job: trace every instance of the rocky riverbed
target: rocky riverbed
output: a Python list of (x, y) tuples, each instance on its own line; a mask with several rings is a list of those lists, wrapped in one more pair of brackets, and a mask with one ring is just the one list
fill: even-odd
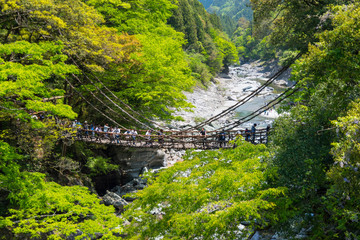
[[(220, 74), (210, 83), (206, 89), (200, 87), (196, 88), (193, 92), (185, 93), (188, 99), (194, 106), (193, 112), (179, 111), (175, 115), (183, 117), (184, 121), (174, 121), (166, 127), (173, 129), (183, 129), (197, 124), (218, 114), (237, 103), (238, 101), (252, 93), (276, 71), (276, 69), (262, 66), (260, 62), (244, 64), (239, 66), (231, 67), (229, 74)], [(289, 85), (287, 79), (289, 74), (287, 72), (277, 80), (273, 84), (263, 90), (254, 98), (233, 112), (204, 127), (208, 130), (218, 129), (263, 106), (285, 88)], [(274, 118), (278, 117), (277, 111), (273, 109), (262, 114), (252, 122), (244, 124), (238, 128), (243, 128), (251, 126), (254, 121), (259, 125), (264, 127), (272, 122)]]

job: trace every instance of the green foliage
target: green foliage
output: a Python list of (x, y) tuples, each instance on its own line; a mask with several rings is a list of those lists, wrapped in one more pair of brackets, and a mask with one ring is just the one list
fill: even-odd
[(166, 25), (166, 20), (171, 14), (171, 10), (176, 7), (168, 0), (161, 1), (140, 1), (129, 1), (127, 7), (118, 8), (113, 1), (88, 1), (97, 9), (104, 14), (106, 20), (106, 24), (116, 28), (120, 31), (126, 31), (131, 34), (134, 34), (141, 44), (141, 48), (135, 53), (131, 55), (131, 61), (129, 64), (125, 62), (125, 68), (120, 71), (122, 78), (119, 82), (119, 74), (118, 70), (98, 74), (101, 78), (105, 78), (105, 84), (114, 89), (116, 94), (139, 110), (150, 116), (154, 116), (166, 119), (172, 119), (170, 107), (178, 109), (192, 107), (185, 100), (185, 96), (182, 91), (191, 89), (194, 84), (182, 47), (184, 43), (183, 35), (173, 30), (170, 26)]
[(216, 45), (221, 55), (222, 62), (225, 66), (229, 66), (230, 65), (238, 62), (238, 56), (235, 45), (229, 41), (225, 39), (225, 37), (220, 35), (220, 33), (215, 31), (216, 30), (214, 30), (210, 31), (210, 33), (213, 38)]
[(104, 158), (100, 156), (96, 156), (98, 157), (92, 157), (88, 158), (86, 165), (90, 170), (91, 171), (91, 175), (103, 175), (108, 173), (111, 171), (116, 170), (120, 167), (117, 165), (109, 163), (109, 159), (108, 158)]
[[(274, 157), (270, 163), (278, 169), (278, 176), (277, 183), (281, 186), (285, 186), (289, 188), (290, 196), (295, 200), (304, 199), (313, 199), (316, 201), (317, 192), (318, 188), (326, 187), (325, 174), (324, 169), (331, 161), (329, 153), (332, 133), (326, 132), (318, 136), (317, 132), (325, 122), (319, 122), (305, 106), (292, 109), (290, 116), (284, 116), (277, 120), (274, 126), (275, 131), (272, 135), (271, 140)], [(307, 201), (305, 205), (310, 204)]]
[(136, 75), (129, 88), (124, 91), (125, 95), (135, 96), (138, 101), (144, 102), (144, 107), (149, 110), (158, 117), (171, 118), (169, 114), (174, 111), (168, 108), (169, 106), (177, 108), (187, 108), (192, 106), (184, 100), (187, 99), (181, 90), (190, 90), (194, 83), (191, 77), (190, 70), (185, 59), (185, 55), (181, 47), (183, 42), (182, 38), (182, 34), (178, 33), (168, 26), (164, 24), (146, 35), (137, 35), (143, 47), (143, 55), (138, 58), (140, 62), (144, 63), (142, 71), (143, 75)]
[[(293, 60), (299, 52), (300, 51), (294, 51), (286, 50), (282, 52), (281, 51), (279, 58), (279, 65), (282, 66), (286, 66), (292, 63), (290, 62), (293, 61)], [(280, 52), (276, 53), (279, 54), (279, 53)]]
[(335, 143), (333, 143), (332, 153), (335, 158), (335, 163), (331, 167), (327, 175), (331, 181), (332, 184), (330, 189), (328, 190), (325, 202), (327, 203), (327, 210), (331, 217), (331, 221), (335, 228), (328, 235), (332, 234), (333, 238), (346, 239), (358, 239), (360, 236), (360, 231), (358, 225), (360, 214), (359, 204), (360, 200), (360, 176), (359, 172), (360, 162), (360, 153), (359, 134), (360, 130), (359, 126), (360, 112), (360, 105), (358, 100), (352, 104), (346, 116), (340, 118), (332, 123), (340, 130), (341, 138)]
[(30, 238), (43, 237), (47, 236), (48, 239), (62, 239), (72, 235), (79, 239), (86, 237), (95, 236), (95, 234), (101, 234), (105, 238), (115, 238), (113, 233), (121, 233), (122, 229), (120, 225), (123, 221), (114, 215), (114, 207), (107, 207), (101, 204), (99, 199), (85, 188), (80, 186), (64, 187), (52, 182), (48, 182), (44, 181), (44, 175), (39, 173), (34, 173), (20, 170), (20, 166), (16, 162), (22, 158), (6, 143), (0, 140), (0, 186), (2, 190), (8, 192), (7, 198), (11, 201), (5, 214), (0, 219), (0, 227), (6, 228), (10, 231), (18, 238)]
[[(65, 93), (64, 90), (55, 87), (53, 82), (62, 81), (70, 74), (78, 71), (76, 67), (65, 63), (67, 57), (61, 53), (63, 46), (60, 42), (56, 42), (30, 43), (26, 41), (17, 41), (17, 42), (5, 44), (0, 44), (0, 60), (4, 64), (0, 64), (0, 119), (2, 135), (1, 139), (5, 140), (14, 145), (18, 146), (27, 159), (25, 164), (29, 170), (43, 170), (48, 165), (41, 162), (50, 156), (55, 143), (61, 135), (52, 116), (74, 118), (77, 116), (70, 106), (64, 103), (62, 97)], [(32, 118), (31, 111), (40, 111), (44, 114), (48, 114), (48, 118), (42, 122)], [(60, 97), (52, 101), (46, 100), (52, 97)]]
[(207, 86), (213, 76), (210, 72), (209, 67), (205, 64), (206, 60), (205, 56), (199, 53), (192, 52), (188, 52), (187, 55), (188, 62), (192, 72), (192, 75), (197, 81), (202, 83), (202, 85)]
[(222, 24), (222, 28), (225, 33), (231, 38), (237, 27), (237, 22), (234, 20), (228, 15), (220, 15), (221, 22)]
[[(285, 192), (285, 188), (267, 188), (267, 178), (272, 174), (266, 170), (267, 166), (264, 160), (268, 155), (266, 147), (262, 145), (255, 146), (242, 140), (237, 141), (238, 147), (231, 150), (194, 152), (187, 155), (186, 160), (155, 175), (151, 173), (148, 179), (149, 186), (135, 194), (137, 198), (125, 213), (126, 217), (132, 219), (128, 231), (134, 239), (144, 239), (162, 236), (167, 239), (175, 238), (182, 239), (199, 238), (210, 239), (215, 236), (226, 239), (234, 239), (236, 235), (246, 236), (255, 226), (259, 228), (264, 227), (278, 218), (274, 211), (277, 205), (276, 197), (283, 196)], [(248, 226), (239, 232), (238, 226), (246, 220)]]
[(227, 16), (231, 17), (234, 21), (236, 21), (240, 18), (245, 18), (248, 20), (252, 20), (252, 10), (250, 6), (250, 1), (248, 0), (200, 0), (204, 5), (208, 12), (214, 12), (221, 16)]
[(106, 21), (106, 25), (117, 28), (121, 32), (125, 32), (132, 35), (135, 34), (145, 34), (165, 22), (172, 14), (171, 10), (176, 8), (172, 1), (166, 0), (153, 1), (151, 0), (127, 0), (123, 1), (103, 0), (91, 0), (86, 3), (95, 7), (99, 12), (103, 14)]
[[(187, 41), (185, 48), (191, 58), (190, 66), (194, 76), (205, 86), (209, 79), (208, 73), (210, 73), (212, 77), (224, 67), (226, 69), (229, 64), (238, 62), (238, 57), (234, 46), (220, 30), (221, 26), (219, 17), (214, 14), (207, 13), (202, 5), (197, 0), (181, 0), (177, 2), (178, 8), (173, 10), (173, 15), (167, 22), (178, 31), (183, 32)], [(201, 58), (198, 54), (204, 55), (205, 61)], [(200, 63), (199, 67), (194, 66), (196, 63)]]
[(312, 2), (295, 0), (284, 1), (278, 0), (250, 0), (254, 13), (254, 34), (263, 37), (269, 35), (271, 44), (278, 47), (286, 46), (287, 49), (295, 50), (306, 51), (308, 44), (316, 42), (316, 34), (331, 29), (331, 18), (328, 11), (331, 4), (350, 4), (355, 1), (349, 0), (310, 1)]
[(360, 49), (357, 43), (360, 38), (359, 30), (360, 26), (358, 22), (360, 19), (359, 5), (349, 5), (338, 9), (334, 14), (334, 29), (330, 31), (326, 31), (318, 35), (320, 41), (314, 45), (310, 45), (308, 54), (294, 67), (293, 76), (293, 81), (298, 81), (303, 89), (296, 97), (299, 101), (306, 101), (307, 105), (311, 105), (314, 112), (317, 111), (327, 115), (328, 120), (334, 120), (346, 110), (349, 103), (357, 99), (359, 95), (359, 62), (358, 53)]
[(20, 207), (23, 207), (27, 204), (23, 204), (30, 199), (28, 198), (34, 193), (35, 189), (41, 187), (39, 180), (44, 176), (38, 173), (22, 172), (19, 165), (16, 162), (20, 160), (22, 156), (16, 153), (14, 148), (13, 148), (8, 144), (0, 140), (0, 148), (1, 152), (0, 157), (0, 171), (1, 169), (0, 179), (1, 189), (8, 192), (8, 198), (13, 202), (19, 202)]
[(57, 104), (42, 101), (43, 99), (64, 94), (64, 90), (47, 88), (46, 81), (57, 79), (64, 79), (68, 74), (77, 72), (75, 66), (65, 64), (64, 61), (68, 58), (64, 55), (60, 53), (63, 47), (61, 43), (43, 43), (37, 44), (24, 41), (18, 41), (18, 42), (6, 44), (0, 44), (0, 60), (2, 63), (0, 66), (0, 97), (2, 97), (0, 101), (1, 105), (9, 109), (24, 107), (36, 111), (47, 111), (57, 115), (72, 118), (76, 117), (76, 115), (69, 106), (64, 104), (59, 100)]
[[(98, 64), (100, 68), (117, 58), (115, 54), (120, 54), (116, 47), (118, 45), (114, 38), (112, 38), (112, 43), (105, 41), (106, 37), (104, 34), (114, 34), (114, 31), (97, 26), (104, 21), (102, 16), (93, 8), (78, 0), (45, 0), (40, 2), (36, 0), (30, 0), (28, 1), (2, 1), (0, 8), (4, 20), (1, 24), (0, 38), (2, 43), (24, 40), (31, 42), (49, 41), (60, 40), (64, 43), (65, 47), (64, 51), (69, 54), (78, 54), (86, 65)], [(105, 45), (107, 48), (112, 51), (104, 51)], [(22, 20), (20, 21), (16, 20), (19, 16)], [(22, 31), (16, 31), (19, 27)]]
[(270, 60), (275, 58), (276, 49), (270, 44), (268, 35), (262, 38), (262, 39), (253, 35), (253, 27), (251, 23), (245, 19), (239, 19), (238, 26), (236, 30), (233, 35), (233, 40), (235, 43), (240, 59), (244, 61), (255, 60), (261, 59), (262, 60)]
[[(357, 182), (357, 173), (350, 167), (344, 167), (346, 161), (351, 161), (353, 155), (356, 159), (357, 152), (356, 148), (357, 128), (350, 121), (355, 121), (358, 109), (351, 103), (360, 97), (359, 84), (359, 47), (357, 43), (360, 38), (359, 32), (360, 8), (358, 3), (351, 5), (332, 7), (330, 14), (333, 22), (332, 29), (317, 35), (319, 42), (313, 45), (309, 45), (309, 52), (293, 65), (292, 80), (297, 82), (301, 90), (288, 101), (290, 105), (286, 107), (290, 114), (277, 120), (272, 139), (273, 158), (270, 163), (278, 169), (278, 177), (275, 186), (286, 186), (289, 190), (289, 195), (293, 201), (294, 216), (303, 219), (303, 227), (307, 228), (311, 226), (311, 235), (314, 240), (328, 236), (332, 239), (357, 238), (359, 233), (356, 221), (358, 214), (358, 199), (354, 194), (350, 197), (348, 188)], [(340, 139), (333, 128), (332, 121), (344, 130), (345, 134)], [(306, 213), (315, 216), (310, 219), (305, 219)], [(330, 154), (333, 142), (337, 142), (333, 147), (333, 155)], [(347, 165), (355, 167), (356, 163), (354, 162)], [(341, 117), (349, 114), (346, 118)], [(354, 188), (354, 192), (359, 191)]]

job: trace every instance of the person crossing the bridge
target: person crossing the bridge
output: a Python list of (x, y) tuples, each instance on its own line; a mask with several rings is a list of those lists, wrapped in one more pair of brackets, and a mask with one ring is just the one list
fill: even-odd
[(152, 145), (151, 134), (152, 134), (152, 130), (147, 130), (146, 135), (145, 133), (146, 137), (145, 139), (146, 143), (145, 145)]
[(118, 143), (119, 145), (120, 141), (120, 135), (121, 131), (120, 128), (115, 127), (113, 131), (113, 132), (115, 135), (115, 139), (116, 143)]
[(268, 139), (270, 131), (271, 126), (269, 125), (271, 124), (268, 124), (266, 130), (266, 143), (268, 143)]
[(138, 133), (137, 133), (136, 129), (132, 129), (131, 132), (132, 139), (133, 143), (133, 145), (136, 145), (136, 137)]
[(95, 128), (96, 140), (97, 141), (101, 142), (102, 128), (99, 126), (98, 126)]
[(127, 144), (131, 144), (130, 143), (131, 130), (129, 129), (128, 129), (124, 132), (125, 136), (125, 139)]
[(105, 138), (109, 138), (108, 137), (107, 131), (108, 132), (110, 128), (108, 124), (105, 124), (103, 130), (103, 131), (105, 134)]
[(88, 131), (90, 127), (89, 126), (88, 122), (86, 120), (84, 123), (83, 129), (85, 130), (84, 135), (84, 137), (88, 138), (89, 136), (89, 131)]
[(96, 128), (95, 124), (91, 124), (90, 129), (92, 133), (91, 135), (92, 135), (91, 139), (94, 138), (95, 140), (95, 128)]
[(226, 134), (224, 129), (222, 130), (221, 131), (218, 136), (219, 146), (220, 148), (225, 147), (226, 143), (225, 142), (226, 138)]
[(251, 135), (251, 133), (249, 129), (247, 127), (245, 130), (245, 139), (246, 141), (250, 141)]
[(255, 143), (256, 133), (256, 128), (257, 124), (255, 123), (254, 123), (251, 129), (252, 141), (252, 143)]
[(75, 119), (76, 123), (75, 127), (76, 129), (76, 137), (79, 139), (83, 138), (82, 137), (82, 125), (80, 121), (76, 121)]
[(114, 143), (113, 142), (115, 143), (115, 133), (114, 132), (116, 127), (114, 128), (110, 127), (108, 131), (109, 135), (110, 143)]
[(164, 141), (164, 134), (162, 129), (160, 129), (157, 134), (158, 136), (158, 141), (160, 145), (163, 145)]
[(206, 136), (206, 131), (203, 127), (200, 132), (200, 133), (202, 137), (203, 148), (205, 148)]

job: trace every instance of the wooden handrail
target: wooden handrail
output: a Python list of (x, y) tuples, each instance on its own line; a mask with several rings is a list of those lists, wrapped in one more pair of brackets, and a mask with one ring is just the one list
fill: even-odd
[(233, 147), (228, 141), (235, 139), (236, 135), (241, 135), (250, 141), (251, 140), (255, 143), (267, 143), (267, 136), (269, 131), (266, 129), (260, 129), (255, 132), (255, 136), (251, 134), (247, 135), (244, 130), (236, 131), (226, 131), (225, 140), (219, 138), (221, 131), (213, 131), (207, 132), (207, 135), (202, 135), (197, 131), (177, 132), (180, 134), (172, 134), (168, 135), (163, 132), (163, 135), (153, 134), (149, 135), (139, 134), (129, 134), (122, 132), (118, 133), (98, 131), (86, 129), (77, 128), (76, 136), (78, 140), (81, 140), (89, 142), (99, 142), (103, 144), (111, 144), (138, 147), (151, 147), (183, 149), (197, 148), (206, 149), (212, 149), (221, 147), (226, 148)]

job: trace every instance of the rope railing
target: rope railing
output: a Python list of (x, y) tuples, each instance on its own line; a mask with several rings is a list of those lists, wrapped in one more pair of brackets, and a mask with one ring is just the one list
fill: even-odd
[[(268, 133), (269, 135), (269, 129), (257, 129), (253, 135), (250, 131), (243, 130), (231, 131), (222, 132), (224, 131), (209, 131), (206, 135), (202, 135), (197, 131), (188, 131), (185, 135), (183, 131), (163, 131), (162, 135), (154, 134), (148, 135), (142, 134), (148, 130), (138, 130), (139, 134), (129, 134), (122, 132), (118, 133), (90, 130), (89, 129), (77, 128), (76, 131), (76, 136), (71, 136), (76, 138), (76, 140), (101, 144), (116, 145), (128, 147), (147, 148), (188, 149), (207, 149), (230, 148), (234, 146), (230, 141), (235, 140), (237, 136), (242, 135), (246, 140), (255, 144), (267, 143)], [(123, 131), (127, 129), (120, 129)]]

